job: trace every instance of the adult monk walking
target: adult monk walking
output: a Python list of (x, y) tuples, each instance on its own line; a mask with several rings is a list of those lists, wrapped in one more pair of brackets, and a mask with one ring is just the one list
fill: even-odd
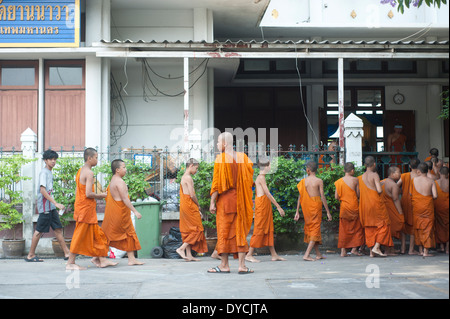
[(440, 170), (440, 179), (435, 181), (437, 190), (438, 197), (434, 200), (435, 216), (435, 235), (436, 243), (440, 245), (440, 250), (449, 254), (449, 168), (444, 166)]
[(359, 177), (360, 199), (359, 205), (360, 211), (360, 219), (365, 231), (366, 245), (368, 247), (373, 247), (370, 252), (371, 258), (375, 254), (383, 257), (388, 256), (382, 252), (379, 246), (393, 247), (393, 241), (391, 236), (390, 221), (387, 210), (380, 196), (383, 190), (381, 186), (379, 177), (376, 171), (376, 165), (374, 157), (370, 156), (367, 156), (364, 161), (366, 169), (365, 173)]
[(71, 243), (69, 257), (66, 267), (69, 270), (83, 270), (87, 269), (74, 263), (77, 254), (93, 257), (92, 262), (98, 267), (104, 267), (117, 265), (118, 264), (110, 261), (106, 258), (109, 249), (109, 241), (100, 226), (99, 228), (96, 210), (96, 200), (105, 198), (107, 193), (96, 194), (94, 191), (94, 175), (91, 167), (97, 166), (98, 158), (98, 154), (96, 150), (92, 148), (87, 148), (84, 152), (84, 158), (85, 164), (78, 170), (76, 177), (76, 190), (74, 208), (74, 215), (73, 217), (76, 222), (76, 226)]
[(252, 223), (253, 215), (253, 193), (252, 189), (253, 183), (253, 164), (249, 158), (243, 153), (233, 151), (233, 135), (227, 131), (219, 135), (217, 146), (222, 153), (217, 156), (215, 160), (212, 185), (210, 192), (211, 196), (210, 209), (211, 213), (216, 214), (217, 238), (217, 242), (216, 249), (221, 259), (221, 265), (208, 270), (209, 273), (229, 273), (230, 269), (228, 260), (229, 254), (233, 254), (234, 258), (239, 257), (239, 262), (238, 273), (243, 274), (254, 273), (245, 264), (245, 256), (249, 249), (246, 238), (249, 232)]
[(117, 159), (112, 161), (111, 168), (113, 176), (107, 189), (106, 203), (104, 221), (103, 219), (102, 228), (110, 242), (110, 246), (123, 251), (127, 251), (128, 265), (140, 265), (144, 264), (135, 258), (134, 252), (141, 249), (141, 246), (131, 219), (130, 211), (133, 212), (136, 218), (141, 219), (141, 215), (132, 204), (129, 198), (128, 192), (128, 188), (123, 178), (127, 173), (125, 164), (123, 160)]

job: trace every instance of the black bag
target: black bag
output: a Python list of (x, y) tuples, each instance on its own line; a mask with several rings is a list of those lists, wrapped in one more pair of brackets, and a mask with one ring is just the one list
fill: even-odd
[(182, 239), (180, 230), (176, 227), (172, 227), (169, 231), (169, 234), (163, 237), (162, 242), (163, 256), (164, 258), (175, 259), (181, 259), (181, 257), (176, 251), (182, 244)]

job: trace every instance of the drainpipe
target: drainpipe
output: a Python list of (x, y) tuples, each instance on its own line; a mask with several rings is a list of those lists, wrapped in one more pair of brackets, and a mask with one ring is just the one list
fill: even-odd
[(342, 165), (344, 164), (344, 148), (345, 144), (344, 135), (344, 62), (343, 58), (338, 58), (338, 86), (339, 118), (339, 164)]
[(189, 150), (189, 58), (184, 58), (184, 141), (183, 143), (184, 151), (186, 154)]

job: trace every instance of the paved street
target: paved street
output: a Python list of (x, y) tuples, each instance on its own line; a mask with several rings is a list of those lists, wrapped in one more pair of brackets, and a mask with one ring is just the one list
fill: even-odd
[(61, 259), (46, 259), (41, 263), (28, 263), (21, 259), (0, 259), (0, 299), (30, 298), (49, 299), (207, 299), (337, 299), (449, 299), (449, 256), (437, 252), (435, 257), (425, 259), (417, 256), (400, 256), (384, 258), (356, 257), (341, 258), (338, 254), (324, 254), (328, 259), (312, 262), (302, 261), (302, 254), (282, 255), (288, 260), (283, 262), (271, 262), (269, 256), (258, 256), (262, 263), (247, 263), (256, 273), (245, 275), (237, 275), (237, 260), (231, 260), (231, 274), (210, 274), (205, 271), (220, 262), (209, 257), (201, 257), (199, 262), (187, 262), (171, 259), (146, 259), (143, 266), (127, 266), (127, 259), (118, 259), (119, 265), (104, 269), (96, 268), (88, 258), (78, 258), (76, 262), (89, 268), (82, 272), (65, 271), (65, 261)]

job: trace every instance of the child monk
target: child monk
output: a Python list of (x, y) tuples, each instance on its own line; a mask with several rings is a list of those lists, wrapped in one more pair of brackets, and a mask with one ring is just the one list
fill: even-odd
[(418, 169), (420, 173), (418, 177), (414, 178), (411, 185), (411, 190), (413, 209), (415, 236), (416, 245), (419, 245), (419, 255), (426, 257), (432, 257), (433, 255), (429, 253), (429, 249), (435, 247), (434, 218), (434, 204), (433, 200), (437, 198), (436, 184), (433, 180), (427, 177), (428, 171), (428, 167), (426, 163), (420, 163)]
[(96, 209), (96, 200), (106, 198), (106, 193), (95, 194), (94, 189), (94, 174), (91, 168), (97, 165), (98, 161), (98, 155), (96, 150), (92, 148), (87, 148), (84, 152), (84, 164), (77, 173), (76, 178), (76, 191), (73, 217), (76, 222), (76, 226), (71, 243), (69, 257), (66, 267), (67, 270), (83, 270), (87, 269), (74, 263), (77, 254), (93, 257), (92, 262), (98, 267), (105, 267), (117, 265), (118, 264), (110, 261), (106, 258), (109, 248), (109, 243), (107, 238), (103, 231), (98, 224)]
[(104, 219), (102, 223), (102, 228), (110, 242), (110, 246), (123, 251), (126, 251), (128, 259), (128, 265), (143, 265), (144, 263), (136, 260), (134, 252), (141, 249), (141, 246), (131, 219), (130, 212), (133, 212), (136, 218), (140, 219), (142, 216), (131, 203), (128, 192), (128, 188), (123, 178), (127, 172), (125, 162), (120, 159), (116, 159), (111, 162), (111, 170), (113, 175), (107, 189), (106, 205), (105, 210)]
[(357, 249), (364, 244), (364, 231), (361, 225), (359, 214), (359, 184), (358, 179), (354, 177), (355, 171), (354, 163), (349, 162), (344, 165), (345, 176), (339, 179), (334, 183), (336, 188), (335, 194), (335, 198), (340, 201), (340, 213), (338, 246), (341, 250), (341, 257), (347, 257), (347, 249), (351, 248), (351, 254), (361, 256)]
[[(420, 160), (416, 158), (412, 158), (409, 163), (409, 166), (411, 171), (406, 173), (401, 174), (401, 179), (396, 183), (401, 187), (402, 191), (401, 196), (401, 205), (404, 216), (405, 223), (404, 226), (405, 241), (408, 234), (409, 236), (409, 246), (408, 255), (414, 255), (418, 254), (418, 251), (414, 250), (415, 243), (414, 234), (413, 220), (412, 201), (410, 192), (411, 180), (418, 176), (418, 165), (420, 164)], [(406, 246), (404, 249), (402, 246), (401, 251), (402, 254), (406, 253)]]
[(380, 196), (382, 189), (377, 171), (376, 163), (374, 157), (370, 156), (367, 156), (364, 161), (366, 169), (365, 173), (359, 177), (360, 199), (359, 205), (360, 211), (360, 219), (365, 232), (366, 246), (372, 248), (370, 251), (370, 257), (374, 257), (376, 255), (384, 257), (388, 256), (381, 251), (381, 245), (388, 247), (393, 246), (390, 227), (390, 221), (388, 213), (384, 204)]
[[(401, 205), (400, 196), (400, 188), (397, 183), (401, 176), (401, 169), (397, 166), (390, 166), (388, 170), (388, 178), (384, 179), (381, 183), (383, 191), (381, 197), (385, 205), (388, 212), (391, 224), (390, 223), (392, 237), (396, 238), (401, 240), (401, 251), (404, 252), (406, 248), (406, 238), (404, 232), (404, 217)], [(387, 255), (396, 255), (394, 247), (390, 247), (387, 251)]]
[(438, 198), (434, 200), (435, 215), (435, 234), (436, 242), (440, 247), (440, 251), (449, 254), (449, 168), (444, 166), (440, 170), (440, 178), (435, 181), (437, 190)]
[(267, 158), (259, 159), (258, 166), (260, 168), (260, 172), (255, 182), (256, 193), (255, 202), (255, 212), (253, 233), (251, 238), (249, 251), (246, 256), (246, 260), (252, 262), (261, 262), (253, 257), (254, 249), (268, 246), (271, 254), (271, 261), (283, 261), (287, 260), (277, 254), (274, 247), (274, 237), (273, 235), (274, 231), (272, 205), (273, 203), (282, 217), (286, 214), (284, 211), (271, 194), (267, 186), (265, 176), (270, 172), (271, 168), (270, 162)]
[(199, 259), (193, 257), (192, 254), (191, 249), (198, 253), (204, 253), (208, 251), (204, 230), (202, 223), (202, 216), (199, 203), (195, 191), (192, 176), (197, 173), (199, 164), (195, 159), (191, 158), (186, 162), (186, 169), (181, 179), (180, 186), (180, 230), (183, 243), (176, 251), (185, 261), (198, 261)]
[[(297, 210), (294, 219), (296, 222), (300, 217), (299, 212), (300, 204), (303, 212), (305, 222), (304, 227), (304, 234), (305, 232), (304, 242), (308, 243), (307, 249), (303, 257), (304, 261), (312, 261), (321, 259), (325, 259), (319, 251), (318, 247), (322, 242), (321, 233), (322, 209), (322, 204), (325, 208), (327, 213), (328, 221), (331, 221), (332, 219), (323, 190), (323, 181), (315, 176), (318, 166), (316, 162), (311, 161), (306, 164), (306, 171), (308, 176), (300, 181), (297, 186), (299, 192), (299, 196), (297, 206)], [(309, 255), (314, 247), (316, 254), (316, 258), (314, 259)]]

